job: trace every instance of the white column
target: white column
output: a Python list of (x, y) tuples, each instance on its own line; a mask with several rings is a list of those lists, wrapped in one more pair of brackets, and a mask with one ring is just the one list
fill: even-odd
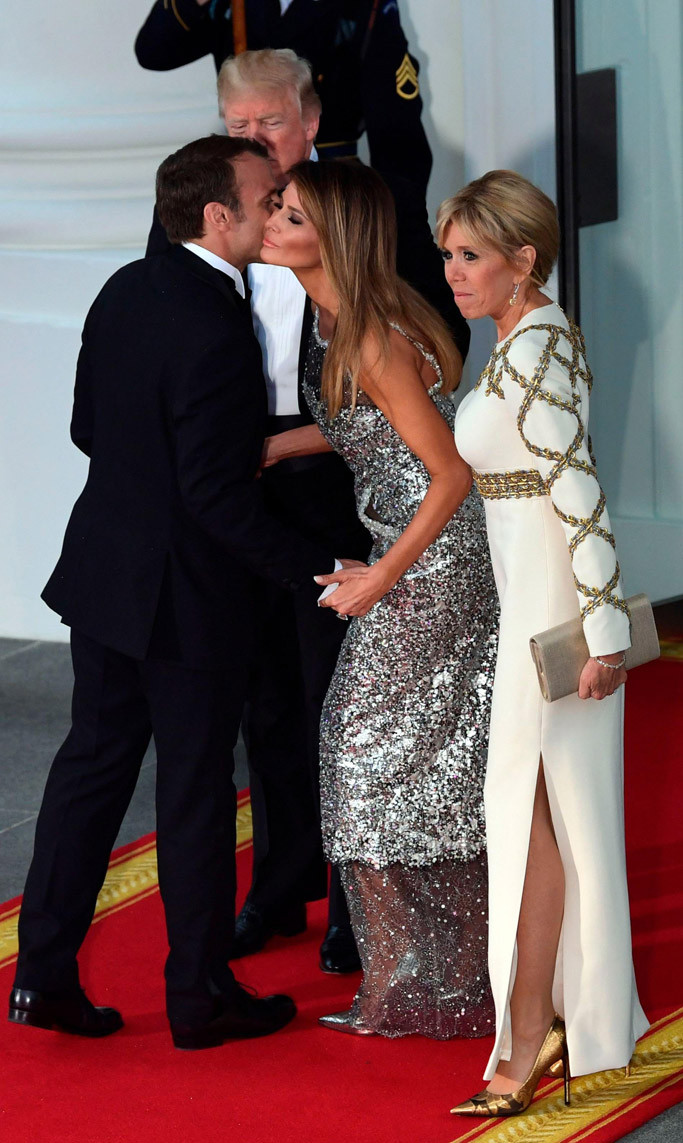
[(420, 62), (420, 85), (424, 108), (423, 121), (433, 153), (433, 166), (428, 195), (428, 208), (433, 225), (440, 201), (461, 187), (465, 181), (464, 158), (464, 119), (463, 42), (460, 11), (463, 0), (400, 0), (401, 21), (412, 53)]
[[(554, 20), (552, 0), (459, 0), (463, 46), (465, 183), (492, 169), (513, 169), (529, 179), (556, 200), (555, 156), (555, 99)], [(468, 364), (468, 378), (473, 383), (487, 360), (496, 337), (493, 323), (487, 318), (472, 324), (472, 342)], [(552, 278), (548, 290), (556, 297)]]
[(68, 513), (85, 479), (86, 463), (69, 441), (68, 431), (74, 371), (83, 319), (100, 286), (120, 265), (142, 254), (151, 218), (155, 169), (163, 157), (186, 141), (219, 128), (214, 92), (215, 70), (210, 57), (170, 74), (144, 72), (133, 56), (134, 37), (147, 12), (147, 0), (118, 0), (114, 6), (65, 0), (58, 5), (29, 2), (14, 6), (4, 23), (0, 51), (0, 331), (3, 361), (0, 408), (0, 636), (64, 639), (66, 632), (38, 596), (57, 558)]

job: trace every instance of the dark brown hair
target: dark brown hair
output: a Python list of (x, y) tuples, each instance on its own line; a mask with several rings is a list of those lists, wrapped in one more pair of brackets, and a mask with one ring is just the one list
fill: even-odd
[(237, 181), (233, 162), (248, 153), (267, 159), (265, 147), (250, 140), (211, 135), (191, 142), (164, 160), (157, 171), (156, 182), (156, 202), (158, 214), (170, 242), (178, 244), (202, 237), (204, 232), (203, 209), (208, 202), (220, 202), (234, 213), (239, 215), (241, 207), (237, 190)]
[(392, 194), (382, 179), (374, 170), (354, 160), (340, 160), (323, 162), (305, 161), (294, 166), (290, 173), (304, 211), (317, 231), (323, 267), (339, 300), (339, 312), (323, 368), (322, 389), (331, 418), (341, 409), (346, 375), (351, 379), (353, 403), (358, 390), (363, 345), (366, 335), (373, 334), (379, 343), (381, 364), (388, 361), (390, 322), (396, 322), (437, 358), (443, 377), (443, 392), (454, 390), (460, 379), (462, 363), (447, 325), (430, 304), (396, 273), (396, 214)]

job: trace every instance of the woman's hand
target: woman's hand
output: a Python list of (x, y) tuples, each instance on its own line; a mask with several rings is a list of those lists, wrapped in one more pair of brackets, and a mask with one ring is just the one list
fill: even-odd
[[(597, 662), (595, 658), (591, 657), (584, 667), (580, 677), (578, 692), (579, 698), (584, 699), (592, 698), (600, 700), (613, 694), (627, 680), (627, 672), (623, 666), (614, 669), (604, 666)], [(601, 656), (606, 662), (617, 664), (623, 659), (623, 652)]]
[[(339, 583), (337, 590), (320, 602), (319, 606), (332, 608), (341, 616), (348, 617), (365, 615), (383, 596), (394, 585), (379, 561), (372, 566), (360, 565), (347, 567), (329, 574), (315, 577), (316, 583), (324, 587), (332, 583)], [(342, 561), (346, 564), (350, 561)]]

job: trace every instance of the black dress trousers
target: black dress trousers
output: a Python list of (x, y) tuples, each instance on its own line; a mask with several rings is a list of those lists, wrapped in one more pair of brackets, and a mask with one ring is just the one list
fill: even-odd
[(15, 986), (46, 991), (78, 987), (77, 953), (90, 925), (111, 852), (135, 786), (149, 739), (153, 734), (157, 753), (157, 843), (159, 878), (170, 948), (165, 969), (169, 1019), (199, 1021), (211, 1018), (217, 992), (228, 996), (235, 984), (227, 963), (234, 928), (236, 796), (232, 779), (232, 756), (245, 694), (246, 664), (199, 671), (167, 660), (134, 660), (72, 629), (71, 640), (74, 677), (72, 727), (51, 768), (36, 829), (35, 850), (26, 885), (19, 925), (20, 949)]

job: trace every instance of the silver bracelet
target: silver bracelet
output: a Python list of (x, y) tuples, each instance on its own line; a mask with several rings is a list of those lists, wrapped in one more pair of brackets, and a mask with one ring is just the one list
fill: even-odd
[(598, 656), (593, 656), (594, 660), (601, 665), (610, 669), (611, 670), (617, 670), (621, 668), (625, 665), (626, 659), (626, 654), (624, 654), (619, 662), (615, 664), (609, 663), (603, 659)]

